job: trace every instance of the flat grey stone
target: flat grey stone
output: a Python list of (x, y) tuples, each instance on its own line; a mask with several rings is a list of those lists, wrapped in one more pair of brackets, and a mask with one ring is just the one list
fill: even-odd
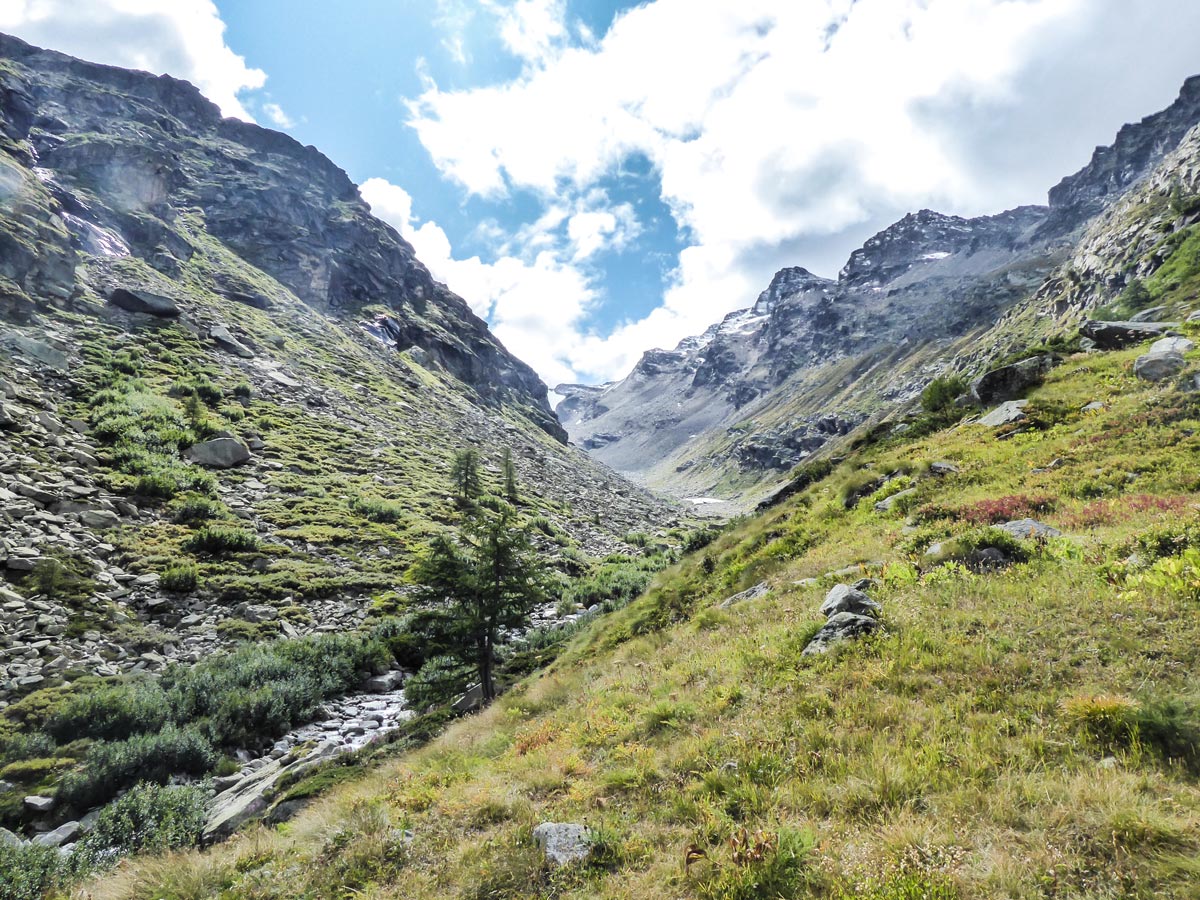
[(190, 460), (202, 466), (214, 468), (232, 468), (246, 463), (251, 457), (249, 449), (236, 438), (220, 437), (211, 440), (195, 444), (188, 448), (184, 455)]
[(1019, 539), (1044, 538), (1061, 536), (1062, 532), (1056, 528), (1026, 517), (1026, 519), (1016, 520), (993, 526)]
[(590, 832), (586, 826), (572, 823), (548, 823), (539, 824), (533, 831), (533, 837), (548, 863), (556, 868), (585, 860), (591, 852), (592, 844)]
[(1001, 404), (979, 419), (976, 424), (987, 427), (998, 427), (1020, 421), (1026, 418), (1023, 408), (1028, 405), (1027, 399), (1007, 401)]
[(733, 595), (725, 599), (718, 604), (718, 608), (727, 609), (739, 603), (751, 600), (759, 599), (769, 594), (770, 590), (768, 584), (764, 581), (746, 590)]

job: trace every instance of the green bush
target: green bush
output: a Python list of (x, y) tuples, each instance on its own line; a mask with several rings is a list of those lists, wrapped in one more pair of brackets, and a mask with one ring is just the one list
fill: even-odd
[(183, 549), (188, 552), (202, 552), (216, 555), (233, 552), (253, 552), (261, 546), (257, 536), (240, 528), (215, 525), (205, 525), (183, 543)]
[(207, 375), (197, 375), (187, 379), (176, 381), (169, 390), (169, 395), (174, 398), (185, 399), (192, 394), (196, 396), (211, 408), (216, 408), (224, 398), (224, 394), (222, 390), (211, 382)]
[(355, 512), (372, 521), (383, 523), (393, 523), (403, 520), (409, 508), (403, 503), (372, 497), (357, 497), (350, 500), (350, 508)]
[(123, 856), (138, 852), (157, 852), (193, 846), (198, 843), (206, 820), (209, 789), (205, 786), (163, 786), (151, 783), (142, 783), (135, 786), (127, 793), (103, 808), (92, 831), (81, 841), (76, 851), (90, 866), (104, 866)]
[(33, 844), (10, 845), (0, 840), (0, 900), (41, 900), (47, 892), (63, 883), (66, 874), (64, 864), (57, 849)]
[(164, 784), (171, 776), (180, 774), (203, 775), (212, 769), (219, 759), (209, 741), (196, 729), (167, 725), (159, 733), (138, 735), (119, 741), (97, 743), (90, 748), (83, 769), (68, 774), (59, 784), (57, 795), (60, 800), (78, 809), (86, 809), (105, 803), (122, 790), (144, 780)]
[(226, 511), (224, 505), (219, 501), (196, 494), (191, 494), (177, 499), (171, 510), (171, 521), (176, 524), (189, 524), (197, 522), (202, 522), (225, 517)]
[(171, 710), (166, 695), (157, 683), (148, 681), (110, 685), (72, 696), (61, 709), (44, 724), (44, 731), (61, 744), (82, 738), (105, 740), (116, 740), (133, 735), (159, 731), (171, 718)]
[(199, 575), (197, 566), (189, 563), (175, 565), (162, 572), (159, 585), (162, 590), (174, 593), (190, 593), (196, 589)]
[(967, 388), (967, 381), (963, 376), (957, 375), (939, 376), (929, 383), (922, 392), (920, 399), (922, 408), (929, 413), (940, 412), (952, 406), (954, 402)]

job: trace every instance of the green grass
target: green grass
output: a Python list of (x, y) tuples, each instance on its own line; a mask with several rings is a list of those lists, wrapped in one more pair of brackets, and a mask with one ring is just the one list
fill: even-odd
[[(1049, 417), (1033, 430), (1002, 440), (990, 429), (965, 427), (869, 443), (762, 516), (741, 522), (658, 575), (643, 595), (582, 630), (546, 670), (514, 686), (490, 710), (453, 726), (435, 743), (330, 791), (277, 834), (265, 829), (207, 853), (136, 867), (96, 896), (133, 897), (131, 883), (160, 884), (172, 872), (206, 869), (233, 891), (283, 890), (316, 897), (327, 883), (315, 862), (333, 859), (353, 884), (366, 877), (379, 897), (693, 898), (778, 896), (824, 898), (1193, 897), (1200, 849), (1200, 795), (1195, 772), (1200, 709), (1200, 625), (1187, 556), (1200, 527), (1200, 488), (1190, 461), (1200, 449), (1200, 416), (1189, 398), (1132, 379), (1130, 352), (1070, 358), (1033, 392), (1032, 400), (1075, 410), (1095, 398), (1110, 404), (1102, 414)], [(885, 631), (820, 658), (803, 657), (831, 571), (856, 566), (877, 580)], [(603, 839), (602, 861), (563, 875), (543, 870), (530, 841), (530, 830), (541, 821), (587, 821)], [(396, 869), (365, 862), (383, 851), (375, 838), (350, 838), (365, 804), (415, 835)], [(875, 512), (870, 497), (846, 507), (847, 490), (897, 471), (916, 492), (913, 518)], [(967, 551), (998, 541), (1016, 560), (1004, 569), (979, 571), (923, 555), (935, 539)], [(1009, 513), (1032, 515), (1068, 533), (1063, 539), (1015, 544), (986, 527)], [(723, 597), (764, 579), (772, 591), (761, 600), (715, 611)], [(950, 460), (960, 471), (939, 477), (928, 473), (931, 460)]]

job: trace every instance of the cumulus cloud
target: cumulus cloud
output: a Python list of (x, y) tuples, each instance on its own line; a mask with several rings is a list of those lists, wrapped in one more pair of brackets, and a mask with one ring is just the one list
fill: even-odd
[[(816, 0), (812, 2), (656, 0), (622, 13), (598, 42), (570, 43), (561, 4), (548, 0), (517, 0), (501, 30), (509, 50), (530, 63), (514, 81), (468, 90), (443, 90), (433, 84), (409, 106), (410, 123), (442, 173), (469, 193), (497, 201), (528, 190), (542, 197), (546, 209), (562, 215), (562, 195), (583, 196), (635, 154), (650, 159), (661, 180), (661, 195), (688, 240), (660, 306), (640, 321), (624, 323), (605, 339), (581, 335), (572, 343), (576, 371), (600, 377), (616, 375), (649, 346), (668, 346), (754, 299), (779, 264), (804, 264), (831, 275), (853, 246), (906, 211), (927, 206), (962, 214), (980, 214), (1043, 198), (1046, 187), (1084, 162), (1093, 144), (1109, 141), (1119, 123), (1165, 105), (1196, 61), (1180, 35), (1200, 27), (1200, 5), (1180, 0), (1152, 0), (1133, 9), (1121, 0)], [(593, 240), (618, 229), (609, 211), (567, 212), (572, 263), (589, 258)], [(1151, 61), (1143, 50), (1160, 48)]]
[(214, 3), (207, 0), (0, 0), (0, 30), (39, 46), (45, 46), (92, 61), (172, 75), (192, 82), (228, 116), (254, 121), (238, 96), (244, 92), (262, 87), (267, 77), (263, 71), (247, 66), (245, 59), (232, 51), (224, 42), (225, 26)]
[(296, 123), (282, 108), (278, 103), (270, 102), (264, 102), (261, 107), (263, 112), (271, 123), (281, 128), (292, 128)]
[[(545, 231), (541, 240), (525, 240), (524, 245), (532, 250), (522, 258), (511, 253), (511, 241), (494, 262), (483, 262), (478, 256), (456, 259), (445, 231), (433, 221), (420, 222), (413, 212), (411, 197), (404, 189), (379, 177), (366, 180), (359, 190), (376, 216), (394, 226), (413, 246), (417, 256), (437, 279), (442, 281), (469, 303), (475, 313), (489, 320), (493, 331), (512, 352), (535, 368), (551, 384), (573, 380), (577, 374), (572, 361), (589, 339), (580, 332), (580, 325), (597, 296), (587, 272), (561, 258), (557, 239)], [(558, 211), (542, 219), (543, 226), (552, 230), (562, 224), (566, 216)]]

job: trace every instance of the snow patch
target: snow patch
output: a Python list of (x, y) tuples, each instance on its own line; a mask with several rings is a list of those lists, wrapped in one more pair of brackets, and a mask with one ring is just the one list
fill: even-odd
[(926, 260), (939, 260), (947, 258), (952, 254), (947, 251), (937, 251), (935, 252), (929, 253), (922, 256), (921, 259)]
[(685, 498), (685, 502), (689, 502), (697, 505), (701, 505), (721, 503), (727, 502), (719, 498), (703, 497), (693, 497), (691, 498)]

